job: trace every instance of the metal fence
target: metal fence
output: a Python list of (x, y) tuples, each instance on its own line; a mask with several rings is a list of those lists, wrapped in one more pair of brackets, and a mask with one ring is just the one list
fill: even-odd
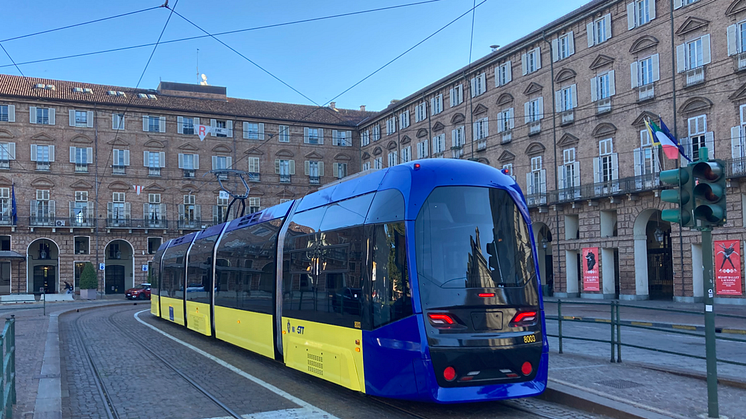
[[(577, 301), (567, 302), (563, 304), (609, 306), (609, 319), (601, 319), (597, 318), (589, 319), (581, 317), (562, 315), (562, 309), (563, 301), (560, 299), (556, 301), (545, 301), (545, 304), (557, 303), (557, 316), (546, 316), (546, 320), (556, 320), (558, 324), (558, 335), (548, 334), (546, 336), (558, 338), (558, 353), (563, 354), (563, 339), (571, 339), (610, 344), (610, 362), (622, 362), (621, 350), (623, 346), (633, 348), (705, 360), (705, 356), (696, 355), (626, 343), (622, 339), (622, 327), (649, 330), (705, 338), (704, 333), (696, 333), (697, 326), (675, 325), (665, 329), (650, 322), (638, 321), (626, 321), (621, 319), (620, 312), (620, 307), (642, 310), (695, 315), (704, 317), (704, 313), (684, 310), (648, 307), (623, 304), (616, 300), (608, 302), (587, 302)], [(569, 336), (563, 332), (563, 324), (567, 322), (574, 322), (600, 324), (609, 324), (610, 328), (609, 340), (576, 336)], [(727, 341), (746, 343), (746, 332), (743, 338), (728, 337), (719, 332), (715, 339)], [(717, 362), (741, 366), (746, 366), (746, 362), (717, 359)], [(742, 319), (746, 321), (746, 316), (741, 316), (716, 313), (716, 317)]]
[(13, 315), (6, 320), (0, 339), (0, 356), (2, 356), (2, 372), (0, 375), (0, 388), (2, 388), (2, 410), (0, 413), (0, 419), (11, 419), (13, 406), (16, 402), (15, 372), (15, 319)]

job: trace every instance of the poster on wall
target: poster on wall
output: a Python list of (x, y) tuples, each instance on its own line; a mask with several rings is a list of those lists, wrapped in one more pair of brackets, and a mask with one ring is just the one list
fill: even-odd
[(600, 291), (599, 259), (598, 254), (598, 248), (594, 247), (595, 248), (583, 248), (582, 251), (582, 261), (581, 259), (583, 276), (583, 291)]
[(740, 252), (740, 240), (723, 240), (714, 242), (715, 262), (715, 273), (716, 291), (717, 295), (742, 295), (742, 284)]

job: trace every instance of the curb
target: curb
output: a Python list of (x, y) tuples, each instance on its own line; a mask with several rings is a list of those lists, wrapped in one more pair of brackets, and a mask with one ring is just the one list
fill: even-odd
[(672, 418), (685, 419), (685, 417), (656, 408), (639, 404), (631, 405), (629, 401), (624, 402), (611, 395), (567, 383), (563, 381), (550, 378), (547, 384), (547, 389), (539, 397), (540, 399), (570, 407), (587, 412), (622, 419), (668, 419)]

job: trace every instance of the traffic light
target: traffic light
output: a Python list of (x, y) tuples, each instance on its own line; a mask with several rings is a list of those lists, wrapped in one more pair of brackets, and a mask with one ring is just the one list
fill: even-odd
[(726, 183), (724, 165), (722, 161), (718, 160), (708, 161), (709, 162), (700, 161), (691, 166), (692, 174), (697, 183), (693, 190), (694, 204), (694, 216), (697, 224), (703, 227), (708, 227), (721, 226), (725, 224), (727, 213), (725, 192), (726, 194)]
[(679, 208), (667, 209), (663, 210), (661, 216), (662, 220), (678, 223), (683, 227), (691, 227), (695, 225), (695, 221), (692, 215), (694, 207), (693, 191), (694, 181), (691, 171), (691, 166), (684, 167), (660, 172), (660, 180), (665, 183), (674, 185), (678, 188), (663, 190), (661, 193), (661, 200), (679, 205)]

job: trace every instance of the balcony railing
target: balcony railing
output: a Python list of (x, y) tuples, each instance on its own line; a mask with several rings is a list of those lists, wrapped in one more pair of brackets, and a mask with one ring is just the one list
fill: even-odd
[(130, 218), (106, 218), (106, 228), (132, 228), (132, 224), (133, 220)]
[(260, 180), (260, 173), (256, 172), (249, 172), (248, 175), (249, 181), (254, 182), (259, 182)]
[(739, 53), (734, 56), (736, 61), (736, 70), (739, 71), (746, 69), (746, 52), (743, 52)]
[(539, 134), (541, 130), (541, 122), (539, 121), (531, 121), (533, 122), (529, 122), (529, 136)]
[(746, 177), (746, 157), (740, 157), (742, 158), (737, 158), (726, 160), (726, 178), (733, 178)]
[(702, 66), (686, 71), (686, 86), (690, 86), (705, 82), (705, 73), (704, 68), (705, 67)]
[(0, 169), (8, 169), (10, 168), (10, 164), (9, 160), (0, 160)]
[(88, 173), (88, 164), (82, 163), (84, 164), (78, 163), (76, 163), (75, 166), (75, 173)]
[(194, 178), (195, 176), (195, 170), (193, 169), (182, 169), (183, 171), (183, 177), (186, 178)]
[(126, 174), (126, 166), (118, 166), (114, 165), (116, 166), (112, 166), (112, 174), (122, 175)]
[(501, 143), (504, 144), (510, 143), (512, 140), (512, 131), (507, 131), (502, 133)]
[(37, 161), (36, 166), (36, 170), (41, 171), (49, 171), (50, 169), (50, 162), (45, 162)]
[(477, 151), (481, 151), (486, 150), (487, 146), (486, 139), (481, 139), (477, 141)]
[(148, 175), (151, 176), (161, 176), (161, 168), (159, 167), (149, 167), (148, 170)]
[[(606, 182), (594, 183), (548, 192), (548, 199), (546, 203), (553, 204), (570, 202), (637, 193), (654, 190), (663, 189), (660, 182), (658, 173), (651, 173), (642, 175), (614, 180)], [(533, 195), (528, 195), (527, 200), (529, 206), (537, 206), (544, 203), (535, 197), (533, 200), (528, 199)], [(746, 171), (743, 175), (746, 176)]]
[(526, 196), (527, 205), (530, 207), (534, 207), (547, 204), (547, 193), (539, 193), (535, 194), (531, 194)]
[(452, 158), (460, 158), (462, 157), (464, 152), (463, 147), (463, 145), (459, 145), (457, 146), (451, 147), (452, 154)]
[(178, 222), (178, 228), (182, 230), (198, 230), (202, 229), (203, 224), (201, 220), (197, 219), (187, 219), (181, 218)]
[(1, 215), (0, 216), (0, 225), (3, 226), (11, 226), (15, 224), (13, 221), (13, 217), (9, 214), (3, 214)]
[(290, 183), (291, 181), (291, 175), (287, 174), (281, 174), (279, 175), (280, 179), (280, 182), (283, 183)]
[(569, 110), (561, 112), (561, 125), (565, 125), (570, 124), (574, 122), (574, 110)]
[(653, 99), (655, 95), (654, 90), (654, 84), (651, 83), (649, 84), (638, 87), (638, 101), (643, 101), (651, 99)]
[(95, 223), (95, 218), (91, 217), (74, 216), (69, 218), (68, 225), (71, 227), (94, 227)]
[(309, 176), (309, 183), (312, 184), (320, 184), (320, 177), (318, 176)]
[(601, 114), (609, 112), (612, 110), (611, 105), (611, 98), (609, 97), (610, 98), (605, 98), (597, 100), (597, 114)]
[(29, 226), (36, 227), (64, 227), (67, 223), (67, 219), (63, 218), (57, 219), (53, 214), (48, 216), (44, 215), (33, 215), (29, 217)]

